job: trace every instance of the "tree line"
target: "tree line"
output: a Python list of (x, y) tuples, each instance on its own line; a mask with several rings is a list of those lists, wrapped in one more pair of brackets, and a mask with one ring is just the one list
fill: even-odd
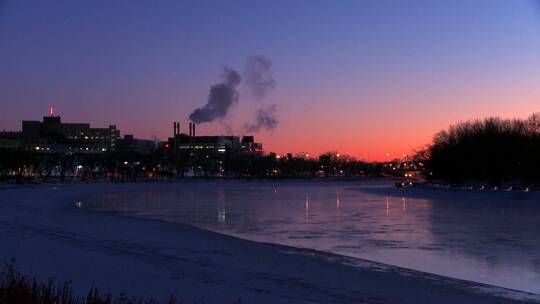
[(133, 151), (121, 151), (96, 154), (72, 153), (42, 153), (31, 151), (0, 150), (0, 181), (10, 183), (23, 183), (57, 181), (61, 182), (106, 180), (116, 182), (143, 180), (147, 181), (180, 179), (189, 177), (206, 178), (272, 179), (287, 178), (344, 178), (377, 177), (388, 175), (401, 176), (403, 171), (398, 167), (391, 168), (383, 163), (370, 163), (361, 161), (347, 155), (341, 155), (335, 152), (327, 152), (315, 159), (302, 156), (287, 156), (280, 157), (275, 155), (233, 154), (226, 153), (221, 155), (198, 153), (191, 155), (178, 155), (164, 149), (157, 149), (150, 153), (141, 153)]
[(480, 181), (495, 184), (514, 180), (528, 183), (540, 181), (540, 114), (535, 114), (526, 119), (504, 119), (496, 117), (458, 123), (436, 134), (431, 145), (419, 154), (425, 159), (430, 178), (460, 182), (467, 181)]

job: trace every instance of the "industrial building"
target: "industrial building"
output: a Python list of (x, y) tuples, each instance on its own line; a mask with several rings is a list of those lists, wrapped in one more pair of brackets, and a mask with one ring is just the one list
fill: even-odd
[(57, 152), (99, 153), (115, 150), (120, 131), (113, 124), (106, 128), (93, 128), (87, 123), (63, 123), (60, 116), (55, 115), (51, 107), (50, 115), (43, 117), (43, 121), (22, 121), (22, 131), (17, 132), (7, 131), (0, 132), (0, 149), (22, 150), (29, 151), (48, 152), (52, 153)]
[(189, 130), (188, 134), (180, 132), (180, 122), (173, 122), (173, 137), (168, 139), (167, 145), (175, 154), (185, 154), (187, 153), (196, 156), (203, 154), (207, 156), (220, 154), (232, 156), (246, 154), (257, 156), (262, 156), (263, 152), (263, 147), (261, 143), (256, 143), (253, 136), (244, 136), (241, 138), (238, 136), (196, 136), (196, 125), (192, 123), (189, 123)]
[[(144, 153), (150, 153), (161, 147), (159, 143), (153, 140), (138, 139), (128, 134), (121, 138), (120, 132), (115, 125), (111, 125), (107, 128), (93, 128), (87, 123), (63, 123), (59, 115), (55, 115), (52, 108), (49, 116), (45, 116), (42, 121), (22, 121), (22, 131), (0, 131), (0, 149), (4, 149), (50, 153), (81, 153), (90, 154), (110, 152), (115, 151)], [(263, 148), (261, 143), (256, 143), (253, 136), (195, 136), (196, 125), (190, 122), (188, 134), (180, 132), (180, 123), (175, 122), (173, 136), (166, 142), (162, 144), (165, 149), (171, 151), (172, 155), (193, 160), (202, 157), (218, 160), (233, 157), (240, 155), (262, 156)]]

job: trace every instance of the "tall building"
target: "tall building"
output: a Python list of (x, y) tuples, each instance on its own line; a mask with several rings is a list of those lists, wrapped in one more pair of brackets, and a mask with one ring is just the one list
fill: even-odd
[(115, 125), (111, 125), (107, 128), (93, 128), (87, 123), (63, 123), (60, 116), (55, 116), (51, 109), (51, 115), (43, 117), (43, 121), (22, 121), (22, 131), (18, 132), (0, 132), (0, 149), (11, 149), (31, 151), (48, 152), (101, 153), (115, 150), (120, 133)]

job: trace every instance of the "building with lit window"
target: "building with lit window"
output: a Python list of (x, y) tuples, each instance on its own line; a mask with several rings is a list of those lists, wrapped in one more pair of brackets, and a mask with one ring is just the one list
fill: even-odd
[(167, 145), (173, 151), (182, 154), (190, 153), (188, 154), (197, 154), (214, 155), (227, 154), (233, 156), (241, 154), (246, 154), (262, 156), (263, 152), (263, 147), (261, 143), (256, 143), (253, 136), (245, 136), (241, 138), (238, 136), (195, 136), (195, 124), (189, 123), (189, 134), (180, 133), (179, 123), (174, 123), (174, 132), (173, 137), (169, 138)]
[(22, 121), (22, 131), (18, 132), (0, 132), (0, 149), (5, 149), (46, 152), (100, 153), (115, 150), (120, 133), (116, 126), (112, 125), (107, 128), (93, 128), (87, 123), (63, 123), (60, 116), (54, 116), (51, 110), (51, 115), (43, 117), (43, 121)]
[(242, 153), (253, 154), (255, 155), (262, 156), (263, 152), (263, 148), (262, 143), (256, 143), (253, 136), (244, 136), (242, 139), (240, 148)]

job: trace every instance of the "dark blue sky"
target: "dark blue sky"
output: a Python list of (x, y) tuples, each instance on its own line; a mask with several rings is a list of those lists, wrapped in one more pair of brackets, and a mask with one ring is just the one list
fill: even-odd
[(522, 116), (539, 110), (540, 52), (540, 23), (538, 5), (531, 1), (218, 1), (4, 1), (0, 17), (0, 129), (19, 129), (20, 119), (39, 119), (54, 104), (65, 121), (89, 121), (98, 125), (117, 124), (121, 130), (143, 137), (157, 136), (163, 138), (169, 135), (172, 119), (185, 121), (192, 110), (205, 104), (209, 87), (218, 81), (223, 63), (242, 72), (247, 56), (260, 53), (272, 60), (276, 89), (263, 101), (255, 101), (244, 87), (240, 87), (240, 101), (223, 121), (199, 126), (202, 133), (222, 132), (227, 126), (238, 132), (243, 124), (251, 120), (260, 102), (278, 104), (279, 125), (274, 131), (258, 134), (270, 150), (319, 153), (327, 149), (337, 149), (364, 158), (379, 158), (387, 151), (398, 154), (428, 143), (433, 133), (457, 120), (493, 115)]

